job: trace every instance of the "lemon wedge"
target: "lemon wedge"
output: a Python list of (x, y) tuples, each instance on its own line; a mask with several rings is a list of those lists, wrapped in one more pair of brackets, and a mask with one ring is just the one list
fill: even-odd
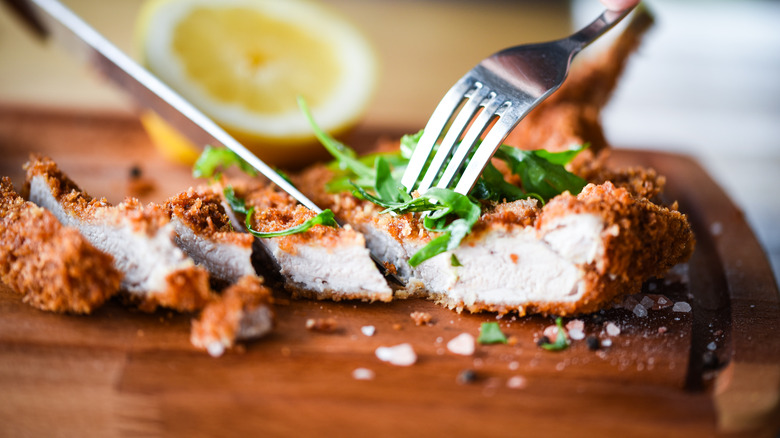
[[(355, 124), (366, 108), (375, 87), (377, 71), (375, 54), (365, 37), (348, 21), (323, 5), (305, 0), (151, 0), (143, 4), (139, 17), (137, 31), (141, 62), (154, 74), (220, 125), (262, 159), (276, 165), (299, 165), (325, 155), (324, 149), (316, 143), (312, 130), (296, 104), (299, 95), (307, 101), (318, 124), (332, 134), (341, 133)], [(195, 148), (154, 115), (147, 114), (141, 119), (150, 135), (166, 156), (182, 161), (190, 162)]]

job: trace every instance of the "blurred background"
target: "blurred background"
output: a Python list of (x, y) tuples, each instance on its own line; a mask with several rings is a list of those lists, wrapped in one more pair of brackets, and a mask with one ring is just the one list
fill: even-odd
[[(780, 200), (776, 194), (780, 178), (780, 2), (752, 0), (711, 1), (647, 0), (658, 21), (631, 63), (603, 116), (607, 137), (615, 147), (673, 151), (694, 156), (743, 210), (771, 260), (777, 278), (780, 271)], [(602, 8), (598, 0), (549, 1), (383, 0), (320, 0), (348, 17), (366, 34), (379, 54), (381, 66), (380, 81), (363, 123), (378, 126), (409, 127), (410, 132), (422, 127), (439, 99), (452, 83), (482, 58), (506, 46), (559, 38), (596, 17)], [(35, 40), (13, 17), (5, 4), (0, 3), (0, 105), (135, 114), (131, 101), (58, 49)], [(133, 28), (141, 0), (62, 0), (68, 6), (129, 54), (134, 54)]]

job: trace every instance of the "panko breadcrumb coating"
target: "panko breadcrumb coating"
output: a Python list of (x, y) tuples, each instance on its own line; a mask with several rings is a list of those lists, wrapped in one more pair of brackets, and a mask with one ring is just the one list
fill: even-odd
[(255, 239), (252, 235), (235, 230), (222, 204), (222, 196), (209, 187), (191, 188), (170, 198), (164, 205), (176, 230), (175, 242), (183, 250), (199, 265), (207, 269), (213, 278), (232, 284), (247, 275), (255, 275), (255, 270), (252, 264), (252, 246)]
[(97, 308), (118, 291), (122, 274), (113, 267), (113, 258), (96, 249), (75, 229), (63, 226), (50, 212), (22, 199), (13, 189), (10, 179), (4, 177), (0, 182), (0, 279), (15, 291), (23, 295), (23, 301), (39, 309), (48, 311), (87, 314)]
[(144, 206), (132, 197), (117, 206), (112, 206), (104, 199), (95, 199), (84, 192), (47, 157), (33, 156), (25, 166), (27, 173), (25, 190), (30, 200), (52, 212), (63, 224), (77, 228), (90, 243), (113, 257), (115, 268), (123, 273), (121, 288), (130, 302), (137, 304), (141, 310), (152, 311), (159, 306), (182, 311), (191, 311), (199, 309), (207, 303), (211, 293), (206, 270), (198, 266), (175, 245), (173, 238), (175, 233), (167, 212), (162, 206), (151, 204)]
[(214, 298), (203, 310), (199, 318), (192, 321), (191, 340), (192, 344), (198, 348), (207, 350), (209, 354), (215, 357), (221, 356), (225, 350), (233, 347), (237, 341), (255, 339), (263, 336), (272, 329), (274, 315), (272, 309), (272, 300), (270, 290), (262, 284), (262, 279), (255, 276), (245, 276), (224, 291), (221, 296)]
[[(365, 237), (350, 226), (338, 227), (316, 225), (306, 232), (287, 236), (258, 239), (277, 265), (285, 281), (284, 287), (296, 297), (339, 300), (354, 299), (366, 301), (390, 301), (393, 296), (392, 290), (373, 262), (365, 245)], [(242, 185), (236, 184), (235, 192), (238, 197), (245, 200), (247, 208), (255, 208), (250, 220), (253, 230), (260, 232), (271, 232), (282, 231), (301, 224), (315, 216), (314, 212), (299, 204), (291, 197), (274, 186), (260, 183)]]

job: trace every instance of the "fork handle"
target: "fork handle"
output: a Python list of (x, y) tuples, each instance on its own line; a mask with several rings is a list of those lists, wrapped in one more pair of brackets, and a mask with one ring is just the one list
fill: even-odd
[(633, 7), (618, 11), (606, 10), (590, 24), (579, 31), (566, 38), (572, 45), (572, 49), (576, 51), (581, 50), (598, 38), (629, 14), (635, 7)]

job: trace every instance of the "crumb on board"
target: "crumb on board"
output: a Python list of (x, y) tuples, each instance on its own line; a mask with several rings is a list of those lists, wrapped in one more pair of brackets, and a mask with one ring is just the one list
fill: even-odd
[(337, 321), (333, 318), (310, 318), (306, 320), (305, 326), (308, 330), (312, 331), (327, 332), (332, 332), (336, 330), (338, 326)]
[(428, 325), (432, 325), (432, 315), (427, 312), (415, 311), (410, 314), (410, 316), (415, 323), (416, 326)]

